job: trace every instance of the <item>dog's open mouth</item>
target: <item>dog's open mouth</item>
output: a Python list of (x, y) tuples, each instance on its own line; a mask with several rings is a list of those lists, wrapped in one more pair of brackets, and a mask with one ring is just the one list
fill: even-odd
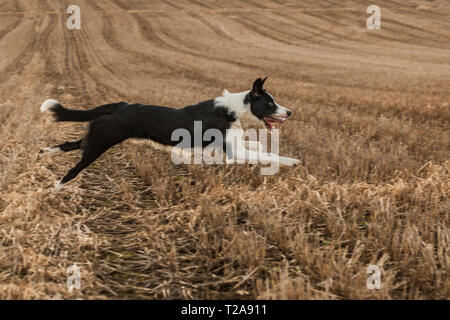
[(270, 116), (268, 116), (263, 118), (263, 121), (266, 127), (269, 131), (273, 131), (274, 128), (277, 123), (281, 124), (285, 122), (287, 118), (281, 118)]

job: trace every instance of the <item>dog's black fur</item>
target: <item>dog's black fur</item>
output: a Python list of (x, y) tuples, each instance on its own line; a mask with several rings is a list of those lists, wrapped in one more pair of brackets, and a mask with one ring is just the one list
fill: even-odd
[[(209, 129), (219, 129), (225, 137), (227, 131), (238, 118), (235, 112), (224, 106), (216, 105), (215, 100), (209, 100), (178, 109), (152, 105), (132, 104), (122, 102), (103, 105), (90, 110), (70, 110), (65, 108), (60, 104), (56, 102), (49, 107), (43, 109), (51, 111), (56, 121), (61, 122), (67, 121), (90, 122), (88, 132), (84, 138), (74, 142), (68, 142), (53, 147), (65, 152), (82, 149), (83, 153), (81, 161), (64, 176), (59, 184), (64, 184), (73, 179), (85, 168), (111, 147), (129, 138), (142, 138), (149, 139), (164, 145), (175, 146), (180, 142), (171, 140), (173, 130), (183, 128), (189, 131), (193, 140), (194, 135), (194, 121), (202, 121), (202, 133)], [(251, 112), (260, 120), (275, 113), (277, 106), (272, 97), (262, 88), (266, 79), (259, 78), (254, 82), (253, 87), (245, 96), (244, 101), (245, 105), (249, 104)], [(204, 147), (213, 142), (204, 140), (201, 145)], [(287, 116), (291, 115), (288, 110)]]

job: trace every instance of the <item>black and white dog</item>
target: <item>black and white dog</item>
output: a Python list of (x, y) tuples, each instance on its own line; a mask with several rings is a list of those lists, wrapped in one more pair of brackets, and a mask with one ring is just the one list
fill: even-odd
[[(266, 79), (258, 78), (253, 84), (253, 89), (239, 93), (230, 93), (225, 89), (221, 97), (187, 106), (181, 109), (150, 105), (132, 104), (122, 102), (103, 105), (90, 110), (70, 110), (65, 108), (55, 100), (46, 100), (41, 107), (42, 112), (50, 111), (56, 121), (90, 122), (89, 129), (85, 137), (77, 141), (64, 143), (53, 147), (41, 150), (40, 155), (83, 149), (81, 161), (67, 173), (55, 186), (55, 191), (59, 191), (65, 184), (76, 177), (83, 169), (87, 167), (109, 148), (130, 138), (144, 138), (168, 146), (175, 146), (178, 142), (172, 140), (172, 131), (182, 128), (188, 131), (194, 136), (194, 121), (201, 121), (203, 133), (209, 129), (220, 130), (224, 138), (223, 147), (228, 150), (233, 150), (232, 158), (241, 159), (247, 156), (247, 160), (276, 161), (281, 164), (291, 166), (297, 164), (298, 160), (260, 152), (258, 141), (247, 142), (248, 150), (243, 140), (230, 148), (226, 146), (230, 144), (236, 144), (236, 139), (226, 139), (230, 128), (241, 127), (239, 118), (248, 110), (258, 119), (263, 121), (268, 130), (273, 130), (275, 123), (282, 123), (291, 115), (291, 111), (277, 104), (269, 93), (262, 88)], [(212, 142), (202, 142), (203, 148)]]

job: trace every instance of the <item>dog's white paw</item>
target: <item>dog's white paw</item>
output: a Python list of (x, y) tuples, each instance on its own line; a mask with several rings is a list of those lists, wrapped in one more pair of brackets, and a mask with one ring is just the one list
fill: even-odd
[(41, 158), (47, 155), (48, 155), (61, 152), (63, 151), (58, 147), (45, 147), (39, 151), (38, 158)]
[(63, 189), (64, 185), (64, 184), (60, 182), (62, 181), (56, 181), (53, 188), (51, 192), (53, 195), (58, 193)]

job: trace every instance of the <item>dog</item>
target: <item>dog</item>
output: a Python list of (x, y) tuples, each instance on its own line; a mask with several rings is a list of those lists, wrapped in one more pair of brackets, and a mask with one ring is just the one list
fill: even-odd
[[(261, 152), (259, 141), (247, 141), (249, 149), (245, 149), (245, 139), (229, 139), (229, 129), (236, 128), (241, 128), (240, 118), (249, 110), (254, 117), (263, 122), (270, 132), (274, 129), (275, 124), (281, 124), (291, 116), (291, 111), (276, 103), (272, 95), (263, 88), (266, 79), (257, 78), (253, 84), (252, 89), (244, 92), (231, 93), (224, 89), (222, 96), (179, 109), (153, 105), (131, 104), (123, 102), (102, 105), (90, 110), (73, 110), (63, 107), (58, 101), (51, 99), (45, 101), (40, 108), (42, 112), (50, 112), (56, 122), (90, 122), (88, 131), (84, 138), (72, 142), (68, 142), (51, 147), (42, 149), (39, 156), (82, 149), (82, 157), (78, 164), (68, 171), (64, 177), (55, 183), (55, 193), (110, 148), (130, 138), (143, 138), (167, 146), (175, 146), (178, 142), (172, 140), (172, 132), (177, 129), (186, 129), (193, 137), (194, 129), (194, 121), (201, 121), (203, 133), (209, 129), (219, 130), (225, 138), (223, 142), (223, 150), (232, 150), (230, 156), (240, 160), (246, 160), (277, 161), (281, 164), (291, 166), (298, 164), (299, 160)], [(212, 142), (203, 141), (201, 147), (205, 147)]]

